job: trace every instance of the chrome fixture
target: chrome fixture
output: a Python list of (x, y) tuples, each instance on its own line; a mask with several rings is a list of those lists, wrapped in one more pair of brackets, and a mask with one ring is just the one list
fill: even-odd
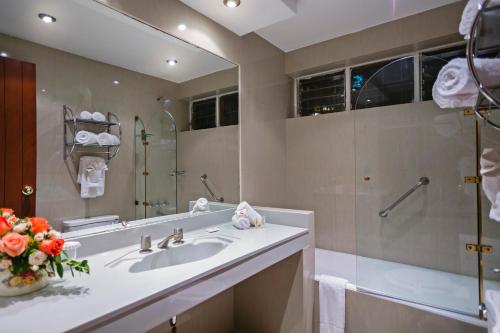
[(173, 244), (181, 244), (184, 242), (183, 239), (183, 229), (181, 228), (174, 228), (174, 233), (171, 235), (167, 237), (158, 244), (158, 248), (164, 249), (168, 249), (168, 244), (171, 239), (175, 240), (174, 241)]
[(141, 236), (140, 249), (139, 253), (147, 253), (152, 252), (151, 247), (151, 239), (150, 235), (143, 235)]
[(42, 21), (49, 24), (52, 23), (56, 22), (56, 18), (55, 17), (48, 14), (43, 13), (39, 13), (38, 16)]
[(238, 7), (241, 3), (240, 0), (223, 0), (223, 2), (225, 6), (230, 8), (234, 8)]
[(200, 177), (201, 181), (209, 193), (213, 201), (222, 202), (224, 202), (224, 198), (222, 197), (217, 197), (213, 191), (210, 187), (207, 181), (208, 177), (207, 174), (204, 174)]
[(402, 195), (392, 204), (385, 209), (384, 209), (379, 212), (379, 216), (383, 218), (387, 217), (388, 216), (390, 211), (391, 211), (403, 201), (420, 187), (423, 186), (428, 185), (430, 182), (429, 178), (425, 177), (421, 177), (416, 185)]
[(182, 170), (173, 170), (170, 174), (170, 176), (176, 176), (185, 175), (186, 171)]

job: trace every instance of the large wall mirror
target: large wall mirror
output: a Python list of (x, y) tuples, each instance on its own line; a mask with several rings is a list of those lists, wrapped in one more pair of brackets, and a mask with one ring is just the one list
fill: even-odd
[(61, 229), (64, 221), (94, 217), (111, 216), (103, 219), (134, 220), (186, 212), (189, 200), (205, 197), (213, 201), (235, 202), (239, 201), (238, 68), (235, 64), (155, 29), (93, 1), (77, 0), (0, 0), (0, 86), (2, 92), (0, 96), (0, 206), (14, 207), (21, 216), (37, 215), (46, 217), (56, 228)]

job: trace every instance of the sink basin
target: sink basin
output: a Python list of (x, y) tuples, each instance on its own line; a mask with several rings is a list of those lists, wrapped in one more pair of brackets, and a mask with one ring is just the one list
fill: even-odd
[(221, 237), (211, 237), (209, 238), (189, 239), (180, 245), (172, 245), (167, 249), (154, 250), (155, 252), (144, 257), (141, 261), (133, 263), (128, 270), (133, 273), (156, 269), (189, 263), (209, 258), (219, 253), (232, 243), (232, 240)]

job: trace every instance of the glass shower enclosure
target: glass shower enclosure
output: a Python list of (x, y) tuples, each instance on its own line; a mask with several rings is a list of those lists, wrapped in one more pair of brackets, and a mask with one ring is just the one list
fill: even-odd
[[(378, 107), (372, 105), (395, 91), (391, 81), (400, 74), (402, 67), (413, 61), (428, 62), (436, 59), (412, 56), (391, 62), (370, 77), (358, 94), (354, 108), (354, 123), (356, 174), (356, 213), (357, 262), (356, 283), (360, 290), (472, 316), (478, 316), (483, 291), (487, 289), (500, 289), (500, 261), (497, 253), (484, 254), (474, 250), (473, 244), (498, 244), (500, 239), (500, 224), (489, 220), (487, 211), (481, 203), (488, 202), (476, 181), (478, 174), (478, 152), (482, 151), (485, 142), (499, 142), (500, 132), (492, 133), (484, 128), (471, 111), (460, 109), (441, 109), (432, 101), (421, 101), (423, 96), (418, 96), (419, 89), (415, 89), (412, 103)], [(413, 72), (409, 75), (422, 75)]]
[(167, 215), (177, 213), (177, 130), (175, 121), (172, 115), (168, 111), (154, 112), (145, 122), (139, 115), (135, 117), (134, 141), (135, 147), (135, 213), (136, 219), (141, 219)]

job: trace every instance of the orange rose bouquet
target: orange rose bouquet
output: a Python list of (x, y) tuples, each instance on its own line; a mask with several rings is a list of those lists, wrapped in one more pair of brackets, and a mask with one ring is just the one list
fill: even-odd
[(51, 276), (57, 275), (62, 277), (64, 273), (63, 264), (69, 266), (73, 275), (73, 270), (89, 274), (89, 267), (86, 260), (80, 261), (72, 260), (68, 259), (63, 250), (64, 243), (64, 239), (61, 238), (61, 234), (52, 228), (46, 219), (38, 217), (34, 217), (21, 219), (15, 216), (12, 209), (4, 208), (0, 208), (0, 272), (5, 271), (10, 271), (9, 278), (1, 282), (11, 287), (32, 284), (46, 275)]

